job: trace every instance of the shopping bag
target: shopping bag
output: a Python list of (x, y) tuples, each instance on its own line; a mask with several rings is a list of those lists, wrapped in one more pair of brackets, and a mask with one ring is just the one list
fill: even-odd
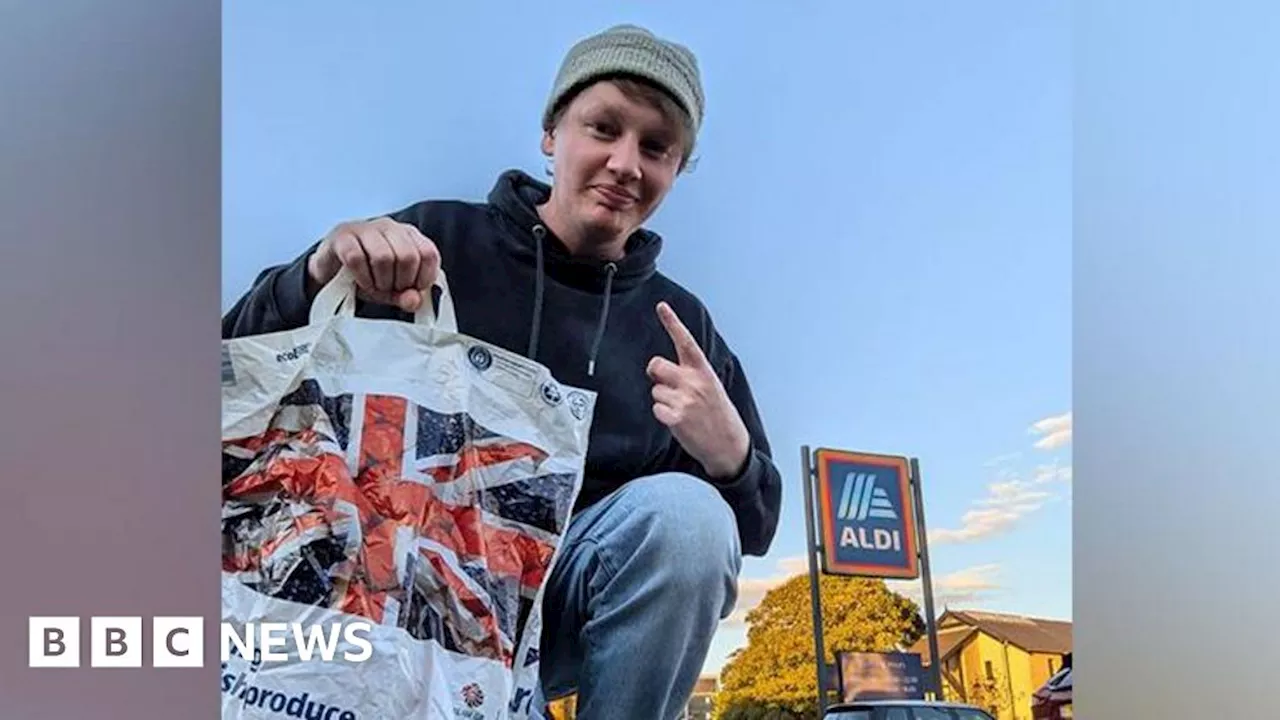
[[(356, 317), (354, 278), (345, 270), (318, 293), (306, 328), (222, 342), (222, 624), (236, 632), (221, 670), (223, 718), (323, 718), (329, 720), (413, 718), (488, 720), (527, 718), (538, 675), (541, 600), (545, 581), (559, 551), (581, 483), (596, 394), (560, 384), (541, 364), (458, 332), (452, 298), (442, 272), (438, 312), (426, 301), (412, 323)], [(277, 632), (270, 656), (262, 651), (262, 623), (299, 623), (311, 630)], [(349, 634), (359, 621), (370, 628)]]

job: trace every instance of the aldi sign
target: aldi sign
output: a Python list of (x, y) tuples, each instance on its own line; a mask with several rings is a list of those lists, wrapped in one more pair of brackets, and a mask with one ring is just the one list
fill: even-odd
[(814, 452), (818, 490), (823, 572), (828, 574), (903, 579), (913, 579), (919, 576), (916, 528), (909, 464), (907, 458), (824, 449)]

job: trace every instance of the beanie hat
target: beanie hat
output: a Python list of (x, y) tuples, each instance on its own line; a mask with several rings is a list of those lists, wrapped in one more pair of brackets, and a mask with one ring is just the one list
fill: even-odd
[(704, 98), (696, 58), (687, 47), (659, 38), (644, 28), (624, 23), (579, 41), (569, 50), (559, 70), (543, 116), (543, 126), (549, 123), (558, 103), (569, 93), (586, 83), (603, 75), (626, 74), (646, 79), (669, 93), (690, 115), (695, 135), (700, 127), (704, 108)]

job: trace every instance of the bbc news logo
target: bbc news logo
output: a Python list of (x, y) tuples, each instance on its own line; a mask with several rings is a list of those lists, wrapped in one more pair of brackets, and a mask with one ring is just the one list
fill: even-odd
[[(355, 621), (329, 624), (288, 623), (245, 623), (242, 627), (232, 623), (220, 623), (220, 654), (223, 664), (233, 656), (260, 658), (261, 662), (311, 661), (313, 657), (325, 662), (364, 662), (372, 656), (373, 648), (368, 636), (372, 629), (370, 622)], [(135, 616), (95, 616), (90, 618), (88, 644), (91, 667), (114, 668), (143, 667), (143, 618)], [(81, 618), (77, 616), (41, 616), (29, 618), (29, 668), (79, 668), (82, 660)], [(163, 668), (194, 668), (204, 666), (204, 617), (166, 617), (156, 616), (151, 621), (151, 666)], [(348, 647), (339, 653), (344, 640)]]

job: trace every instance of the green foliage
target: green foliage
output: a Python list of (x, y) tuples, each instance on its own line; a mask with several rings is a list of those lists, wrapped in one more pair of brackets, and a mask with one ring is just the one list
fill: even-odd
[[(721, 688), (716, 699), (719, 720), (790, 720), (816, 717), (817, 686), (809, 580), (807, 575), (798, 575), (770, 591), (748, 615), (748, 644), (732, 656), (721, 674)], [(834, 651), (886, 652), (900, 649), (916, 641), (926, 630), (916, 603), (888, 589), (882, 580), (822, 575), (820, 585), (823, 610), (824, 653), (829, 664), (835, 664)]]

